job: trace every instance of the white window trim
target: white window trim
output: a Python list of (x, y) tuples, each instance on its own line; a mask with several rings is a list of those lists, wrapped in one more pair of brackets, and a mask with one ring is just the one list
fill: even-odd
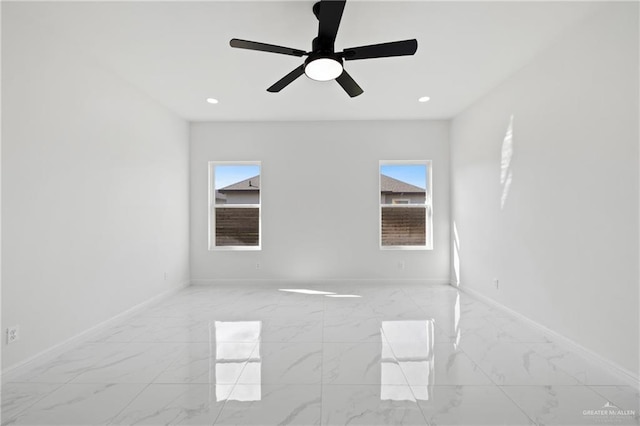
[[(262, 224), (261, 220), (262, 214), (262, 210), (261, 206), (262, 202), (263, 174), (261, 161), (208, 161), (208, 185), (209, 189), (208, 200), (208, 251), (260, 251), (262, 248)], [(243, 208), (258, 208), (258, 246), (219, 246), (215, 245), (215, 234), (214, 236), (215, 226), (215, 167), (218, 165), (256, 165), (260, 167), (260, 177), (259, 200), (259, 204), (223, 204), (218, 207)]]
[[(433, 218), (432, 195), (432, 160), (380, 160), (378, 167), (378, 189), (377, 196), (379, 208), (378, 228), (379, 238), (379, 246), (380, 250), (433, 250)], [(385, 206), (392, 206), (396, 208), (425, 208), (425, 220), (426, 232), (425, 245), (415, 246), (417, 245), (410, 246), (406, 245), (400, 246), (382, 246), (382, 209), (384, 205), (381, 201), (381, 167), (384, 165), (425, 165), (427, 170), (426, 181), (426, 191), (425, 204), (389, 204)]]

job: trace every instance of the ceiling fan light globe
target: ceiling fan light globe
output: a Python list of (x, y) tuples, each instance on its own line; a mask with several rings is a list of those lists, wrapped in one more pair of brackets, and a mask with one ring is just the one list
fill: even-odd
[(306, 63), (304, 70), (305, 74), (310, 78), (317, 81), (327, 81), (332, 80), (340, 76), (343, 71), (343, 67), (340, 61), (330, 58), (318, 58)]

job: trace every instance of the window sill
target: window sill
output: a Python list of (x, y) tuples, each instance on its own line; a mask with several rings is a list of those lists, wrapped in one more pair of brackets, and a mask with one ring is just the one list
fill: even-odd
[(209, 247), (209, 251), (259, 251), (261, 250), (261, 246), (215, 246), (213, 247)]
[(392, 251), (397, 250), (404, 251), (408, 250), (413, 251), (419, 250), (420, 251), (432, 251), (434, 247), (422, 246), (380, 246), (380, 250), (387, 251)]

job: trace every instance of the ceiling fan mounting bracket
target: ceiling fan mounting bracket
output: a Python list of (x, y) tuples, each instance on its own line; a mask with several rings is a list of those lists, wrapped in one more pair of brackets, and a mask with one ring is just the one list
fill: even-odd
[(319, 20), (320, 18), (320, 12), (321, 2), (319, 1), (313, 5), (313, 12), (317, 19)]

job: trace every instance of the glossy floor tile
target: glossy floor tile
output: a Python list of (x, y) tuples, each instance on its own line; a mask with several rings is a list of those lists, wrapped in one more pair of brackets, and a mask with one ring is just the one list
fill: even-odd
[(3, 423), (8, 424), (41, 425), (77, 425), (110, 424), (116, 417), (131, 401), (135, 399), (147, 385), (141, 384), (126, 384), (96, 383), (94, 384), (67, 384), (46, 395), (26, 410), (11, 419), (3, 419)]
[(411, 389), (405, 385), (345, 385), (339, 386), (326, 384), (323, 388), (323, 396), (322, 425), (422, 425), (426, 424), (424, 417), (412, 394)]
[(395, 286), (346, 282), (280, 286), (244, 285), (192, 286), (94, 335), (51, 361), (40, 364), (2, 384), (2, 425), (134, 425), (213, 425), (530, 425), (639, 424), (640, 392), (611, 371), (607, 371), (504, 312), (479, 301), (449, 286), (402, 284)]
[(147, 425), (159, 425), (163, 424), (172, 425), (195, 425), (212, 424), (218, 416), (231, 392), (233, 385), (183, 384), (152, 384), (147, 387), (123, 410), (108, 423), (114, 425), (130, 425), (134, 424)]
[(602, 422), (602, 416), (594, 413), (602, 410), (605, 405), (608, 414), (604, 417), (607, 423), (628, 424), (635, 424), (633, 416), (625, 415), (625, 408), (619, 407), (608, 401), (602, 402), (602, 396), (586, 386), (506, 386), (501, 389), (517, 404), (538, 424), (559, 424), (576, 425)]
[(413, 386), (412, 390), (418, 398), (418, 403), (424, 414), (427, 422), (431, 425), (510, 425), (510, 426), (535, 424), (527, 414), (496, 386)]

